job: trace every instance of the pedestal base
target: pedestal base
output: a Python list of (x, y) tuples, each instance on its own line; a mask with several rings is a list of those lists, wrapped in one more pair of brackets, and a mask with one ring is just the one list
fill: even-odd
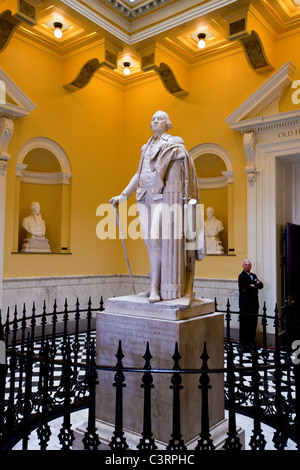
[[(172, 357), (177, 343), (181, 358), (179, 367), (199, 370), (203, 364), (201, 358), (205, 341), (209, 357), (208, 368), (215, 369), (224, 367), (224, 323), (223, 314), (214, 312), (214, 302), (206, 299), (194, 299), (190, 307), (185, 299), (150, 304), (147, 299), (136, 296), (126, 296), (107, 300), (104, 311), (97, 314), (97, 364), (115, 366), (116, 362), (115, 356), (120, 339), (124, 356), (123, 367), (144, 368), (144, 361), (143, 357), (148, 341), (152, 357), (151, 362), (152, 369), (172, 369), (174, 364)], [(152, 373), (154, 387), (151, 392), (151, 401), (152, 431), (154, 439), (164, 443), (169, 442), (172, 432), (173, 410), (173, 392), (170, 388), (172, 373)], [(187, 442), (198, 436), (201, 431), (201, 390), (198, 389), (200, 374), (181, 374), (183, 388), (180, 392), (181, 428), (182, 439)], [(125, 386), (123, 390), (123, 428), (139, 435), (143, 430), (143, 409), (144, 399), (142, 385), (142, 373), (125, 373)], [(99, 371), (99, 383), (97, 395), (96, 412), (97, 419), (113, 425), (115, 420), (115, 401), (114, 372), (106, 371)], [(210, 374), (209, 407), (209, 425), (213, 427), (224, 420), (224, 379), (222, 374)]]
[(49, 242), (47, 239), (29, 238), (25, 238), (27, 239), (24, 239), (22, 247), (21, 252), (30, 253), (51, 253)]
[[(113, 435), (114, 429), (113, 425), (96, 419), (95, 427), (101, 443), (98, 450), (111, 450), (109, 444)], [(212, 439), (217, 450), (222, 450), (227, 437), (228, 427), (228, 421), (225, 419), (210, 428), (211, 439)], [(75, 439), (73, 443), (72, 450), (83, 450), (83, 445), (82, 441), (88, 425), (87, 421), (75, 429), (74, 432)], [(124, 430), (124, 435), (128, 446), (128, 450), (136, 450), (141, 438), (140, 434)], [(199, 436), (195, 436), (194, 439), (186, 443), (187, 450), (192, 452), (196, 448)], [(245, 431), (240, 428), (237, 430), (238, 436), (242, 445), (241, 451), (245, 449)], [(165, 450), (168, 443), (155, 440), (155, 443), (157, 447), (157, 451), (161, 451)]]

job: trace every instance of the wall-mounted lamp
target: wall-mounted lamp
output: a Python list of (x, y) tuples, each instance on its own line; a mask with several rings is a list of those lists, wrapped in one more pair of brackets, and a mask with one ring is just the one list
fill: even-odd
[(61, 38), (63, 34), (62, 33), (62, 25), (63, 27), (62, 23), (58, 22), (55, 22), (54, 25), (54, 36), (59, 39)]
[(125, 75), (129, 75), (131, 73), (130, 68), (130, 62), (124, 62), (123, 65), (124, 67), (123, 72)]
[(198, 36), (198, 46), (201, 50), (202, 49), (205, 47), (206, 43), (206, 34), (204, 33), (199, 33)]

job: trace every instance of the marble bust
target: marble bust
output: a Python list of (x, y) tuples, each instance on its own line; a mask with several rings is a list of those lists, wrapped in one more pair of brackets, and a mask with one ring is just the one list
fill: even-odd
[(204, 227), (205, 232), (206, 252), (208, 254), (224, 254), (224, 250), (221, 241), (219, 237), (219, 233), (224, 230), (224, 227), (222, 221), (217, 219), (214, 214), (214, 210), (212, 207), (208, 207), (206, 210), (207, 219), (205, 220)]
[(46, 226), (45, 222), (42, 218), (40, 211), (40, 204), (37, 202), (31, 202), (31, 214), (23, 219), (22, 224), (23, 227), (26, 231), (26, 237), (24, 240), (21, 252), (51, 252), (48, 240), (45, 238), (46, 230)]
[[(190, 252), (186, 247), (184, 236), (178, 237), (175, 232), (185, 215), (185, 205), (196, 208), (198, 197), (197, 177), (194, 164), (185, 147), (182, 138), (168, 134), (168, 130), (172, 127), (169, 117), (164, 111), (157, 111), (152, 117), (150, 125), (153, 134), (146, 144), (142, 146), (140, 162), (137, 171), (121, 194), (112, 198), (109, 202), (115, 206), (126, 200), (135, 192), (138, 205), (140, 221), (145, 242), (148, 250), (151, 272), (151, 288), (143, 294), (148, 297), (151, 303), (167, 300), (176, 299), (187, 296), (191, 299), (193, 290), (194, 260), (200, 260), (205, 256), (204, 247), (204, 232), (196, 233), (196, 240)], [(165, 210), (173, 205), (178, 209), (171, 224)]]

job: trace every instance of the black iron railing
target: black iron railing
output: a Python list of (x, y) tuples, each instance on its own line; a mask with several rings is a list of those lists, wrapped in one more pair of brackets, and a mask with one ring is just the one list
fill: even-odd
[[(109, 444), (110, 450), (124, 450), (128, 448), (123, 426), (123, 392), (128, 374), (140, 374), (144, 396), (143, 415), (140, 419), (141, 433), (137, 449), (155, 451), (157, 446), (152, 431), (151, 392), (155, 385), (156, 374), (164, 374), (170, 378), (173, 400), (172, 432), (166, 450), (171, 451), (185, 451), (187, 446), (182, 438), (180, 418), (180, 400), (185, 374), (199, 375), (199, 393), (201, 397), (201, 421), (199, 425), (199, 438), (194, 451), (213, 450), (215, 446), (210, 434), (209, 411), (209, 396), (211, 388), (211, 378), (213, 374), (223, 374), (225, 379), (225, 402), (228, 413), (228, 432), (223, 448), (227, 450), (240, 450), (241, 444), (236, 423), (237, 413), (245, 414), (253, 418), (253, 432), (249, 445), (252, 450), (264, 450), (267, 444), (262, 431), (262, 422), (274, 427), (273, 441), (275, 449), (282, 450), (286, 448), (288, 439), (292, 439), (300, 449), (299, 417), (300, 377), (299, 365), (290, 347), (282, 349), (279, 343), (279, 319), (276, 307), (273, 315), (267, 315), (265, 305), (261, 317), (263, 332), (263, 345), (259, 349), (255, 346), (249, 351), (244, 351), (239, 344), (231, 339), (231, 318), (238, 312), (232, 312), (228, 301), (225, 312), (225, 363), (222, 369), (209, 369), (209, 353), (204, 342), (201, 369), (180, 369), (180, 351), (175, 343), (172, 369), (155, 369), (151, 367), (151, 354), (149, 343), (143, 357), (145, 362), (143, 369), (123, 367), (123, 354), (121, 341), (116, 354), (116, 364), (108, 367), (96, 363), (94, 320), (96, 311), (104, 310), (102, 298), (99, 307), (93, 309), (90, 299), (86, 308), (81, 309), (78, 300), (74, 310), (70, 310), (66, 301), (62, 312), (58, 312), (55, 302), (52, 313), (47, 313), (45, 303), (42, 312), (38, 316), (34, 305), (31, 315), (27, 317), (25, 307), (20, 319), (16, 310), (11, 321), (9, 313), (0, 330), (0, 340), (5, 343), (7, 356), (5, 364), (0, 364), (0, 449), (12, 449), (16, 443), (21, 440), (23, 450), (27, 450), (29, 437), (33, 429), (37, 430), (41, 451), (47, 448), (51, 434), (49, 421), (58, 416), (64, 417), (58, 437), (62, 450), (71, 449), (75, 438), (70, 418), (72, 410), (88, 408), (88, 422), (82, 441), (83, 448), (89, 450), (101, 450), (101, 442), (97, 434), (95, 405), (99, 371), (113, 371), (115, 375), (112, 387), (116, 401), (114, 431)], [(273, 323), (275, 339), (274, 348), (268, 348), (266, 342), (266, 322)]]

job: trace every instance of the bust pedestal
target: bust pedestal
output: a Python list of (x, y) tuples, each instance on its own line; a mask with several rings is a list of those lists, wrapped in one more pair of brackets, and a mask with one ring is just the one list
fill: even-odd
[(207, 237), (205, 238), (206, 244), (206, 253), (209, 254), (224, 254), (224, 251), (221, 240), (215, 237)]
[[(132, 295), (108, 299), (105, 305), (105, 311), (97, 313), (97, 364), (115, 366), (117, 349), (120, 339), (124, 356), (123, 367), (135, 367), (143, 369), (145, 362), (143, 358), (148, 341), (152, 357), (151, 362), (152, 369), (172, 369), (174, 364), (172, 357), (177, 343), (181, 359), (179, 363), (181, 368), (201, 369), (202, 363), (201, 357), (205, 341), (209, 357), (208, 364), (209, 369), (224, 368), (224, 323), (223, 314), (214, 312), (214, 301), (206, 299), (194, 299), (189, 307), (187, 298), (150, 304), (147, 298)], [(165, 445), (171, 439), (173, 411), (173, 392), (170, 388), (172, 373), (152, 373), (154, 387), (151, 392), (152, 437)], [(201, 390), (198, 389), (200, 374), (181, 374), (183, 388), (180, 392), (181, 422), (182, 437), (186, 444), (198, 438), (201, 431)], [(125, 386), (123, 390), (123, 422), (124, 430), (140, 434), (143, 430), (143, 404), (142, 373), (125, 373)], [(114, 372), (106, 371), (98, 371), (99, 383), (97, 394), (96, 413), (101, 440), (101, 427), (99, 423), (114, 425), (115, 415), (115, 401)], [(222, 374), (210, 374), (209, 407), (209, 423), (221, 440), (220, 433), (225, 439), (227, 430), (226, 421), (224, 417), (224, 378)], [(111, 433), (114, 429), (110, 425)]]
[(25, 238), (22, 247), (21, 252), (28, 253), (50, 253), (51, 251), (50, 247), (49, 242), (47, 239), (39, 238)]

